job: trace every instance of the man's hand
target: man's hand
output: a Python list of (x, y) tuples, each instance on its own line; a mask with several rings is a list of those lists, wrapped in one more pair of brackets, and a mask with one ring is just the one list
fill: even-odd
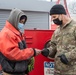
[(41, 50), (39, 49), (35, 49), (36, 55), (37, 55), (41, 54)]

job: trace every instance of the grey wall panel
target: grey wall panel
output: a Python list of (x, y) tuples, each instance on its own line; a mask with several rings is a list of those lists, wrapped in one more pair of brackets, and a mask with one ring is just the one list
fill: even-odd
[(10, 11), (4, 11), (6, 10), (1, 11), (0, 9), (0, 31), (4, 26), (6, 21), (9, 15)]
[(25, 25), (25, 29), (35, 29), (33, 28), (42, 29), (48, 29), (49, 25), (49, 21), (47, 20), (49, 20), (49, 16), (48, 15), (50, 14), (46, 13), (36, 12), (26, 12), (28, 18), (26, 24)]
[[(33, 28), (42, 29), (48, 29), (49, 25), (48, 18), (48, 13), (36, 12), (27, 12), (29, 11), (25, 12), (25, 14), (26, 14), (28, 19), (27, 20), (27, 21), (25, 25), (25, 29), (35, 29)], [(6, 21), (10, 13), (10, 11), (6, 10), (0, 10), (0, 31), (4, 26)]]

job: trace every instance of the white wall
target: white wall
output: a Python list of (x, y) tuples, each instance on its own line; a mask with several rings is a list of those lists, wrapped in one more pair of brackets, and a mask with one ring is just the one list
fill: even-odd
[(45, 12), (49, 12), (51, 7), (52, 7), (53, 3), (44, 1), (32, 0), (0, 0), (0, 9), (9, 9), (18, 8), (23, 10), (32, 11), (36, 11)]

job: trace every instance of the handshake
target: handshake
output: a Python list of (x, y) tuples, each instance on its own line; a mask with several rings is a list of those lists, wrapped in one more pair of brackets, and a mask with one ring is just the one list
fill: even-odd
[(35, 49), (36, 55), (42, 54), (43, 56), (47, 57), (49, 54), (49, 50), (44, 48), (43, 50), (37, 49)]
[[(44, 49), (43, 50), (35, 49), (36, 51), (36, 55), (41, 54), (46, 57), (48, 57), (50, 52), (49, 51), (48, 49), (47, 49), (50, 45), (49, 41), (50, 43), (50, 40), (46, 42), (44, 46)], [(53, 52), (53, 54), (54, 54), (54, 53)]]

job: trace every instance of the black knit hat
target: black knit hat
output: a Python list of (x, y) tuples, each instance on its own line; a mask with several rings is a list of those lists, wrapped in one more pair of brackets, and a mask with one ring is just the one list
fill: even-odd
[(53, 6), (50, 11), (50, 15), (57, 14), (65, 14), (66, 16), (66, 12), (64, 7), (60, 4), (57, 4)]

